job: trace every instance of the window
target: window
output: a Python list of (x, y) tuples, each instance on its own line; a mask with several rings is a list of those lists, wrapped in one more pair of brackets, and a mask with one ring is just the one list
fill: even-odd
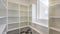
[(48, 3), (49, 5), (48, 0), (44, 1), (45, 0), (38, 0), (37, 2), (37, 6), (36, 4), (32, 4), (32, 21), (36, 21), (41, 19), (45, 19), (43, 20), (48, 19)]

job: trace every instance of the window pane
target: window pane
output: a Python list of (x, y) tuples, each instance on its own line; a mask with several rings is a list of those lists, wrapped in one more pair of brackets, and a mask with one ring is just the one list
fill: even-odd
[(48, 0), (44, 1), (45, 0), (38, 0), (38, 5), (37, 3), (38, 9), (37, 7), (38, 11), (37, 9), (38, 14), (37, 12), (38, 16), (38, 19), (48, 19), (48, 3), (49, 5)]

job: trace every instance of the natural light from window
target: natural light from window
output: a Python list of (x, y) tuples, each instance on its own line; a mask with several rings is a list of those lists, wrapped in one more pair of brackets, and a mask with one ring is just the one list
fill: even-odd
[(49, 7), (48, 3), (49, 5), (48, 0), (38, 0), (37, 3), (38, 4), (32, 4), (32, 23), (33, 23), (44, 26), (49, 27), (47, 26), (48, 24), (48, 11)]

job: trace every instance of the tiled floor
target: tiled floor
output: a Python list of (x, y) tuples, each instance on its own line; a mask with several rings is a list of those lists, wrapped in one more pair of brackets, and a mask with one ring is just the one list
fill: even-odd
[(19, 34), (19, 29), (18, 29), (11, 31), (7, 32), (7, 34)]
[[(20, 29), (20, 34), (39, 34), (37, 32), (28, 27)], [(10, 31), (6, 34), (19, 34), (19, 29), (15, 29), (17, 30)]]

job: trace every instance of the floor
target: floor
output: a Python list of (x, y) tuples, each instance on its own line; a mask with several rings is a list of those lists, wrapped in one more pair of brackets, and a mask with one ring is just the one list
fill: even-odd
[(19, 33), (19, 29), (18, 29), (11, 31), (7, 32), (7, 34), (20, 34), (18, 33), (23, 34), (40, 34), (28, 27), (24, 28), (21, 28)]

